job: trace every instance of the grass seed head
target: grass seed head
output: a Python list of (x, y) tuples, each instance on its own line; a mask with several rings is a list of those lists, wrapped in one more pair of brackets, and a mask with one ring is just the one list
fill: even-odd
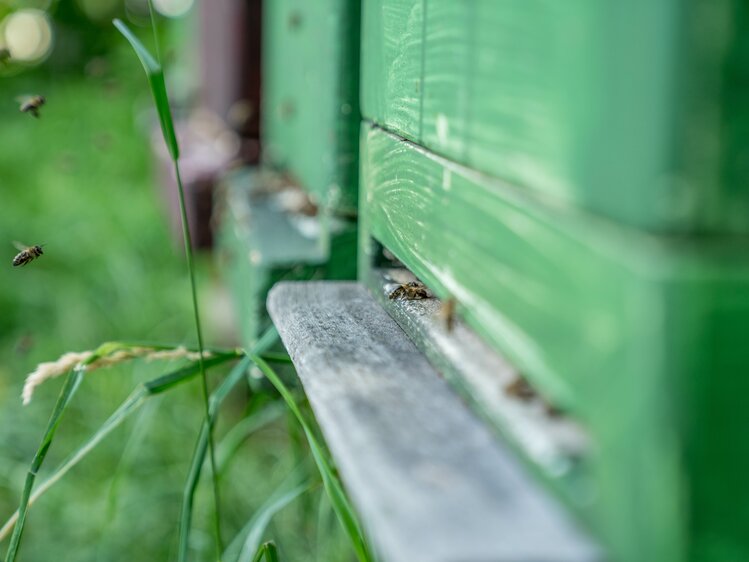
[[(73, 352), (66, 353), (54, 362), (46, 362), (39, 364), (35, 370), (27, 376), (22, 392), (22, 399), (24, 406), (31, 402), (35, 389), (48, 380), (65, 374), (75, 368), (84, 367), (87, 372), (102, 368), (110, 367), (137, 358), (142, 358), (148, 361), (185, 359), (196, 362), (201, 354), (188, 350), (182, 346), (170, 349), (157, 349), (141, 346), (130, 346), (115, 349), (94, 359), (97, 354), (93, 351)], [(204, 352), (204, 358), (211, 357), (211, 352)]]

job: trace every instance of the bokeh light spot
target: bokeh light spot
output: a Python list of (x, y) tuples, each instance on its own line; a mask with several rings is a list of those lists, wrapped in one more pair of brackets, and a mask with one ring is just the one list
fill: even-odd
[(48, 17), (45, 13), (39, 10), (28, 9), (17, 11), (8, 16), (3, 22), (1, 33), (5, 44), (9, 50), (13, 58), (20, 61), (31, 62), (37, 61), (45, 57), (51, 50), (53, 37), (52, 30)]
[(154, 8), (161, 14), (168, 17), (178, 17), (184, 15), (192, 7), (194, 0), (153, 0)]
[(111, 18), (117, 11), (120, 4), (120, 0), (78, 0), (78, 4), (81, 9), (90, 19), (100, 21)]

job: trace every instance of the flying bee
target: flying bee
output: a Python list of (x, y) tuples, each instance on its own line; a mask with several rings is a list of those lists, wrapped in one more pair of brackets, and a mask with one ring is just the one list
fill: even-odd
[(20, 251), (13, 259), (12, 264), (14, 267), (18, 266), (22, 266), (27, 264), (43, 254), (42, 245), (26, 246), (15, 241), (14, 244)]
[(17, 99), (20, 103), (20, 111), (24, 113), (29, 113), (38, 119), (39, 115), (39, 111), (42, 106), (46, 103), (46, 99), (40, 95), (35, 95), (19, 98)]
[(424, 284), (416, 281), (412, 281), (404, 284), (402, 284), (389, 293), (389, 299), (420, 300), (430, 298), (430, 295)]

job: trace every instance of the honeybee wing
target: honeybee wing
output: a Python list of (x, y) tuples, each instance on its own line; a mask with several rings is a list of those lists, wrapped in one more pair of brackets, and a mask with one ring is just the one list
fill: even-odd
[(26, 250), (29, 246), (21, 243), (17, 241), (13, 241), (13, 245), (20, 251), (22, 251)]
[(41, 106), (45, 104), (46, 100), (43, 96), (39, 95), (22, 95), (16, 97), (16, 101), (17, 101), (21, 108), (34, 109), (38, 110)]

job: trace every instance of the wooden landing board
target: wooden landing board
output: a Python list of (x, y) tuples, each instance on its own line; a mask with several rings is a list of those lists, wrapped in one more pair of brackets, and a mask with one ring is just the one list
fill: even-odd
[(587, 430), (569, 417), (551, 408), (551, 404), (535, 391), (533, 395), (519, 395), (514, 389), (522, 377), (517, 368), (495, 351), (481, 338), (458, 318), (460, 311), (456, 311), (450, 330), (446, 326), (442, 301), (433, 295), (429, 298), (414, 300), (389, 297), (400, 284), (417, 279), (405, 269), (374, 269), (366, 282), (375, 298), (398, 324), (419, 349), (472, 407), (494, 425), (522, 451), (540, 471), (558, 487), (567, 500), (579, 506), (590, 499), (584, 491), (589, 485), (580, 468), (581, 460), (589, 454), (590, 440)]
[(384, 562), (584, 561), (601, 559), (600, 551), (529, 476), (507, 450), (467, 408), (393, 320), (360, 284), (345, 282), (278, 283), (269, 294), (268, 310), (293, 360), (345, 484), (366, 529)]

